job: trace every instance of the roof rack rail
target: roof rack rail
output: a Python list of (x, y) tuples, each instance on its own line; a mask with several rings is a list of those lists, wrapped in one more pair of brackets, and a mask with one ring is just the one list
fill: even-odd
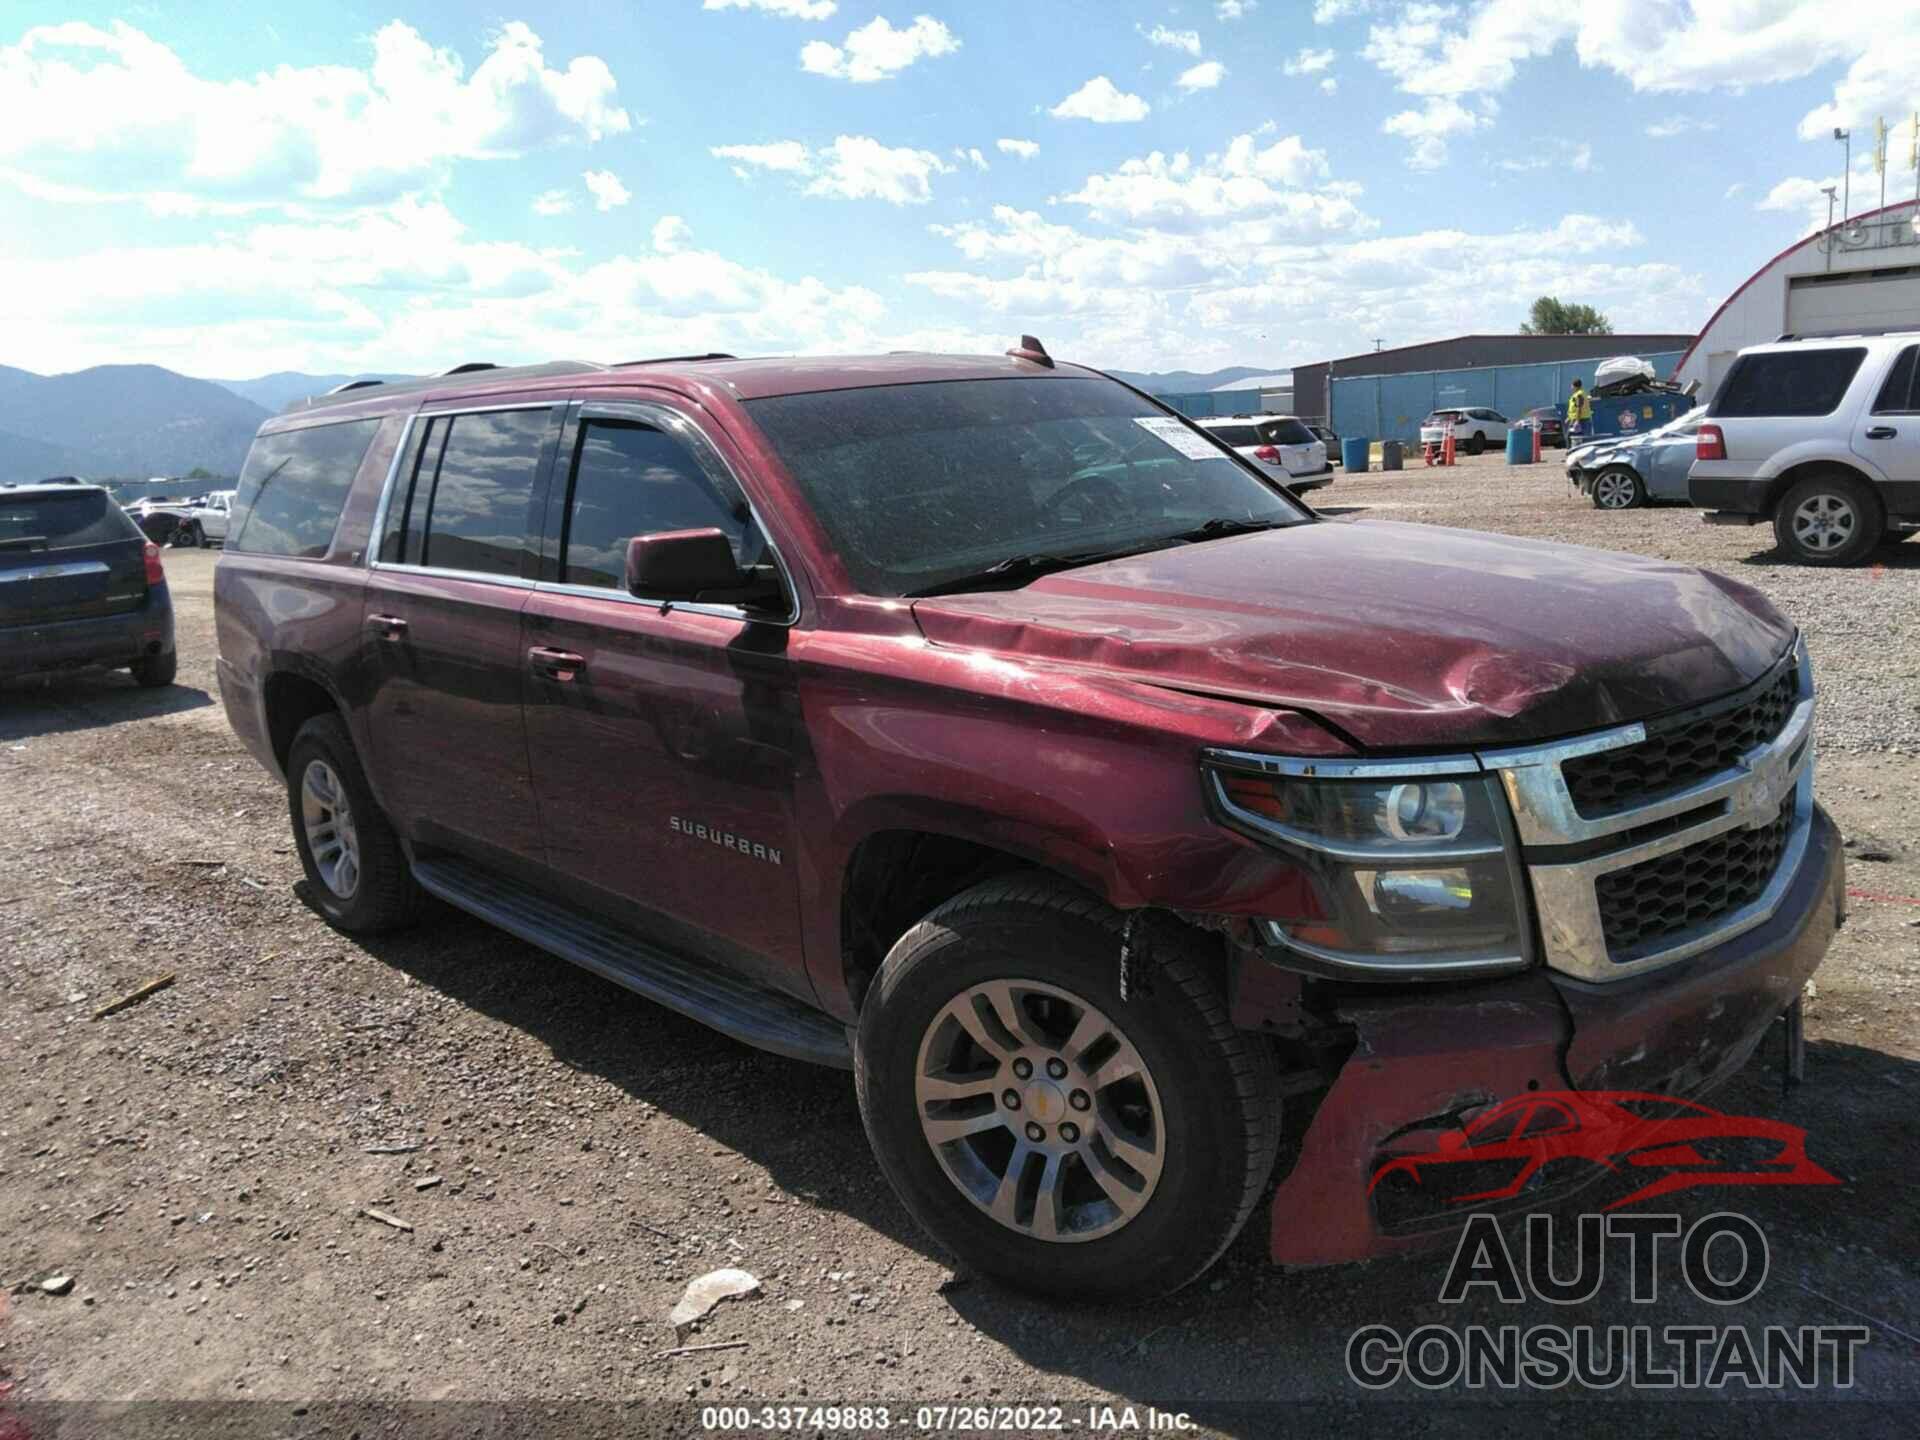
[(623, 368), (636, 365), (732, 360), (740, 357), (726, 352), (707, 352), (705, 353), (652, 357), (619, 362), (614, 368)]
[[(294, 401), (282, 410), (283, 415), (323, 408), (446, 388), (465, 377), (474, 377), (488, 383), (539, 379), (607, 371), (608, 367), (594, 362), (556, 361), (540, 364), (512, 367), (503, 367), (488, 363), (463, 365), (439, 375), (385, 382), (366, 380), (347, 383), (323, 395), (310, 396)], [(360, 392), (377, 388), (378, 396)]]
[(442, 371), (436, 378), (446, 378), (466, 374), (493, 370), (501, 368), (496, 362), (467, 362)]
[(1772, 343), (1819, 339), (1854, 338), (1869, 338), (1920, 331), (1920, 326), (1911, 321), (1880, 326), (1851, 326), (1840, 329), (1781, 333)]

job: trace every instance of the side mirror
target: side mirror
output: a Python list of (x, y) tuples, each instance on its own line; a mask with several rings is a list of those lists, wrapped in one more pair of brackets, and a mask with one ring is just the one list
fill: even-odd
[(781, 593), (777, 576), (769, 566), (742, 570), (735, 558), (730, 544), (721, 529), (709, 528), (654, 532), (637, 536), (628, 541), (625, 570), (626, 589), (636, 597), (658, 600), (709, 600), (752, 608), (779, 601)]

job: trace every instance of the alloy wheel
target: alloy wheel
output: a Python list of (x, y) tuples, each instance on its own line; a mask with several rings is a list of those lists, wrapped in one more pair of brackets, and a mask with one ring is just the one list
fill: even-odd
[(1049, 1242), (1081, 1242), (1114, 1233), (1142, 1212), (1157, 1187), (1167, 1152), (1164, 1115), (1157, 1088), (1141, 1054), (1109, 1017), (1076, 993), (1040, 982), (1004, 979), (973, 985), (942, 1006), (923, 1035), (915, 1073), (915, 1107), (923, 1133), (949, 1179), (980, 1209), (1014, 1232)]
[(1794, 511), (1791, 522), (1794, 539), (1808, 551), (1822, 553), (1839, 549), (1853, 538), (1858, 522), (1858, 514), (1847, 496), (1831, 492), (1822, 492), (1808, 496)]
[(1600, 509), (1623, 509), (1632, 507), (1635, 496), (1635, 483), (1631, 476), (1618, 471), (1609, 471), (1596, 478), (1594, 485), (1594, 497)]
[(337, 773), (323, 760), (310, 760), (302, 777), (301, 792), (302, 821), (310, 855), (321, 880), (335, 896), (344, 900), (353, 898), (362, 876), (358, 835), (347, 796)]

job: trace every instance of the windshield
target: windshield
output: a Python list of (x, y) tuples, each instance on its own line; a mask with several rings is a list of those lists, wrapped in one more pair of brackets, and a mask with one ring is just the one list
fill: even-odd
[(860, 590), (875, 595), (905, 595), (950, 586), (1010, 561), (1069, 556), (1072, 563), (1176, 543), (1211, 520), (1266, 525), (1302, 522), (1308, 513), (1210, 439), (1117, 383), (1100, 378), (1060, 378), (931, 382), (779, 396), (744, 402), (800, 487)]
[(1443, 410), (1434, 412), (1427, 417), (1426, 423), (1432, 424), (1456, 421), (1461, 418), (1461, 412), (1453, 410)]
[(1239, 448), (1257, 446), (1265, 442), (1257, 429), (1252, 424), (1238, 424), (1234, 425), (1212, 425), (1204, 427), (1209, 435), (1225, 444)]

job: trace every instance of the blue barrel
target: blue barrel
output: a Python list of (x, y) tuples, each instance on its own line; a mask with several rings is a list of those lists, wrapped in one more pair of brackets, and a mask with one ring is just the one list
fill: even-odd
[(1370, 440), (1363, 438), (1350, 438), (1343, 438), (1341, 444), (1342, 466), (1349, 474), (1367, 472), (1370, 461)]
[(1508, 466), (1533, 464), (1533, 431), (1530, 427), (1516, 426), (1509, 429), (1506, 444), (1506, 459)]

